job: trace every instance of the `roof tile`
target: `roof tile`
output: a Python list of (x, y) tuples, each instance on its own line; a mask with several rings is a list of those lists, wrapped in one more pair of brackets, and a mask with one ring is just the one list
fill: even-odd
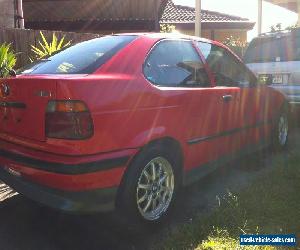
[[(174, 4), (172, 0), (168, 0), (168, 1), (160, 19), (160, 23), (194, 23), (195, 21), (195, 8), (186, 6), (176, 5)], [(201, 17), (203, 22), (245, 22), (250, 21), (246, 18), (238, 17), (239, 16), (230, 15), (213, 11), (206, 10), (202, 10), (201, 13)]]

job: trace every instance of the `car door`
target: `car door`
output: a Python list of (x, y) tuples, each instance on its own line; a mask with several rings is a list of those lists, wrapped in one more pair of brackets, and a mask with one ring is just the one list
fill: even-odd
[(211, 81), (206, 70), (206, 66), (201, 59), (196, 48), (190, 40), (167, 39), (159, 42), (151, 51), (145, 63), (144, 72), (146, 78), (161, 90), (167, 92), (176, 102), (181, 104), (181, 109), (179, 109), (177, 117), (174, 116), (173, 129), (177, 130), (187, 146), (184, 148), (185, 152), (185, 166), (187, 170), (194, 169), (203, 164), (216, 160), (219, 156), (218, 145), (222, 142), (222, 138), (218, 136), (225, 132), (222, 125), (224, 117), (222, 108), (231, 104), (224, 105), (223, 92), (216, 95), (217, 91), (212, 88)]
[(252, 73), (245, 69), (245, 75), (248, 75), (249, 83), (241, 87), (241, 111), (243, 115), (242, 118), (242, 125), (245, 131), (247, 129), (247, 137), (242, 138), (241, 140), (244, 140), (243, 144), (251, 145), (254, 146), (265, 142), (264, 140), (268, 137), (272, 127), (272, 117), (271, 113), (272, 107), (271, 108), (272, 101), (272, 97), (266, 86), (256, 84), (256, 78), (252, 74)]
[(243, 146), (256, 145), (262, 140), (265, 135), (264, 133), (268, 131), (262, 131), (262, 129), (266, 119), (267, 121), (269, 107), (265, 108), (265, 104), (268, 103), (268, 94), (265, 88), (261, 86), (257, 85), (257, 80), (255, 76), (250, 71), (246, 66), (241, 63), (239, 65), (239, 70), (243, 76), (243, 79), (240, 84), (241, 89), (240, 100), (240, 107), (241, 119), (240, 123), (242, 134), (241, 132), (240, 143), (241, 147)]
[(263, 129), (264, 125), (267, 125), (267, 122), (269, 115), (268, 113), (270, 109), (265, 105), (270, 102), (268, 102), (269, 97), (268, 92), (266, 88), (262, 86), (258, 86), (256, 77), (251, 73), (249, 69), (230, 52), (226, 51), (225, 54), (226, 60), (232, 69), (233, 69), (231, 77), (240, 89), (239, 100), (239, 106), (235, 109), (237, 114), (238, 114), (237, 118), (238, 127), (237, 131), (239, 131), (236, 137), (238, 140), (237, 146), (241, 149), (246, 147), (250, 145), (257, 145), (264, 137), (268, 129)]
[(210, 69), (214, 77), (214, 93), (220, 106), (220, 110), (222, 133), (215, 135), (219, 137), (219, 145), (218, 147), (219, 155), (224, 155), (236, 152), (240, 148), (239, 144), (240, 138), (240, 129), (242, 125), (242, 111), (240, 108), (240, 102), (241, 92), (240, 83), (242, 79), (239, 74), (238, 65), (235, 59), (227, 50), (222, 47), (210, 43), (202, 42), (197, 42), (197, 45)]

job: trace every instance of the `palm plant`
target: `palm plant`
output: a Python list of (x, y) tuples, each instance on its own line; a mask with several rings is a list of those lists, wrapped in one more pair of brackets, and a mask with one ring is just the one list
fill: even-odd
[(31, 50), (34, 54), (34, 60), (31, 59), (32, 61), (42, 59), (46, 57), (50, 56), (68, 46), (71, 44), (71, 41), (65, 43), (65, 36), (62, 37), (59, 41), (55, 33), (53, 33), (52, 37), (52, 41), (48, 42), (43, 33), (41, 32), (40, 31), (41, 39), (43, 39), (37, 43), (39, 43), (39, 47), (38, 47), (31, 45)]
[(3, 43), (5, 44), (0, 44), (0, 78), (3, 78), (8, 76), (13, 69), (16, 64), (17, 60), (16, 55), (12, 49), (11, 48), (11, 44), (9, 44)]

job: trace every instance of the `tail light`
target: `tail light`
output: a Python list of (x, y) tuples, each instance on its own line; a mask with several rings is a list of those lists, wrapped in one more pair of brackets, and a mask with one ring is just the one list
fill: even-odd
[(50, 138), (63, 139), (78, 140), (87, 139), (92, 137), (94, 131), (93, 127), (93, 123), (90, 112), (87, 107), (83, 102), (79, 101), (69, 101), (50, 101), (47, 106), (46, 114), (45, 127), (46, 137)]

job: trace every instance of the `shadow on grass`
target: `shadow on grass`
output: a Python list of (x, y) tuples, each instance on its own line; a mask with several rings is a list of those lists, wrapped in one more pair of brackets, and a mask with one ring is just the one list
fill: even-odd
[[(170, 234), (165, 242), (159, 246), (159, 248), (170, 249), (208, 249), (212, 250), (217, 249), (239, 249), (239, 244), (238, 239), (240, 234), (253, 234), (257, 233), (268, 234), (298, 234), (300, 237), (300, 214), (299, 210), (300, 198), (299, 192), (300, 188), (300, 158), (299, 154), (289, 152), (289, 154), (275, 155), (270, 159), (274, 167), (272, 171), (268, 172), (258, 178), (250, 185), (236, 194), (230, 192), (218, 198), (219, 205), (213, 209), (211, 213), (204, 216), (201, 213), (192, 223), (186, 224), (176, 231)], [(267, 247), (265, 248), (254, 248), (257, 249), (276, 249)]]

